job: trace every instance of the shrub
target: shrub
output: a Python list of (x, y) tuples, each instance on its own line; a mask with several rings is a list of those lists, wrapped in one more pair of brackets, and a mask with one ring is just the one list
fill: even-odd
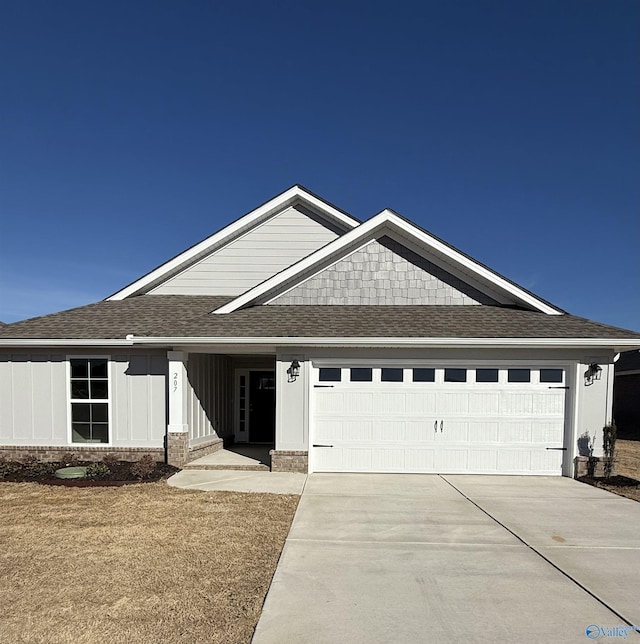
[(96, 479), (104, 479), (108, 477), (111, 472), (108, 466), (104, 463), (92, 463), (87, 466), (86, 473), (87, 478)]
[(39, 462), (35, 456), (26, 456), (22, 462), (22, 472), (25, 477), (38, 478), (52, 476), (57, 466), (52, 463)]
[(80, 460), (77, 455), (72, 452), (66, 452), (61, 455), (60, 459), (60, 463), (65, 467), (71, 467), (79, 465)]
[(102, 460), (102, 464), (103, 463), (109, 468), (116, 466), (119, 462), (118, 458), (115, 454), (109, 453), (110, 454), (106, 454)]
[(14, 475), (18, 473), (22, 468), (21, 464), (14, 461), (10, 461), (3, 456), (0, 456), (0, 479), (6, 478)]
[(606, 479), (609, 479), (613, 470), (615, 451), (615, 447), (617, 435), (617, 429), (615, 423), (612, 423), (603, 427), (603, 441), (604, 463), (604, 474)]
[(145, 455), (137, 462), (131, 467), (131, 472), (136, 478), (141, 479), (147, 478), (151, 476), (154, 471), (156, 467), (156, 463), (154, 459), (149, 455)]

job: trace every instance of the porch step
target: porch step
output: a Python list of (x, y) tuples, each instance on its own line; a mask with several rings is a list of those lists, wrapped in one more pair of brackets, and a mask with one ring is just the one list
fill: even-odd
[(249, 471), (270, 471), (270, 469), (267, 465), (261, 464), (250, 465), (230, 464), (200, 464), (193, 462), (195, 463), (189, 463), (183, 466), (182, 470), (226, 470)]

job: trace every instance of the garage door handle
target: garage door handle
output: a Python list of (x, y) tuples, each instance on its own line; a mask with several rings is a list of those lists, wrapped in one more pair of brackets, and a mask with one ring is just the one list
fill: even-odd
[(547, 447), (546, 450), (554, 450), (561, 451), (565, 451), (568, 449), (565, 447)]
[(442, 434), (443, 428), (443, 422), (441, 419), (440, 426), (440, 431)]
[(438, 433), (437, 432), (437, 426), (438, 422), (437, 419), (434, 423), (434, 432)]
[(332, 448), (335, 446), (331, 445), (317, 444), (313, 444), (313, 447), (321, 447)]

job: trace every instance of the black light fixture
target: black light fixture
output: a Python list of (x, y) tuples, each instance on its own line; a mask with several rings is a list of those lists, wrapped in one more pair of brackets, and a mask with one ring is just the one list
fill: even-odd
[(601, 379), (602, 369), (597, 363), (593, 362), (588, 366), (588, 369), (584, 372), (585, 386), (589, 386), (593, 384), (594, 381)]
[(288, 378), (288, 382), (293, 382), (297, 379), (300, 374), (300, 363), (294, 359), (291, 363), (290, 367), (287, 370)]

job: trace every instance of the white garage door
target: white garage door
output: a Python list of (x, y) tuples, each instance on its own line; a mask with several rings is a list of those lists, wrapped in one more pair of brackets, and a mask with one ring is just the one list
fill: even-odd
[(564, 370), (555, 368), (508, 368), (488, 366), (484, 368), (380, 367), (326, 367), (314, 369), (311, 467), (317, 472), (399, 472), (525, 474), (561, 475), (566, 391)]

